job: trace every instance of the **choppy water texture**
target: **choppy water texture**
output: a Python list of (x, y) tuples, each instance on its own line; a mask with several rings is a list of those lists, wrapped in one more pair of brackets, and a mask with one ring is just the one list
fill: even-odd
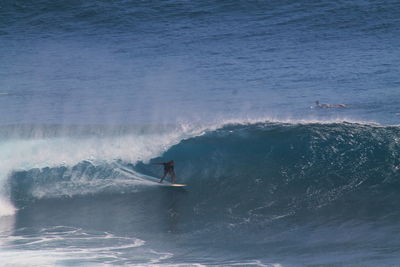
[[(107, 265), (206, 266), (210, 265), (239, 266), (394, 266), (399, 263), (400, 175), (400, 109), (400, 38), (400, 4), (396, 1), (127, 1), (95, 1), (3, 0), (0, 4), (0, 190), (0, 266), (88, 266)], [(156, 183), (162, 174), (161, 168), (148, 162), (175, 159), (178, 181), (189, 186), (185, 189), (176, 189)], [(315, 106), (317, 100), (328, 106)]]

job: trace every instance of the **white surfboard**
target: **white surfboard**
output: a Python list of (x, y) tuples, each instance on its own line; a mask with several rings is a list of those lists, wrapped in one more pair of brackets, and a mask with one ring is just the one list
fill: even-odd
[(176, 187), (184, 187), (188, 185), (183, 184), (169, 184), (169, 186)]

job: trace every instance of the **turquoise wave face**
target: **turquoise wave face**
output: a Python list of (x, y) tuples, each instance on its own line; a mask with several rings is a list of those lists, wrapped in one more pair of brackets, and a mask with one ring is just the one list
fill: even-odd
[[(259, 123), (246, 125), (230, 125), (182, 141), (154, 160), (158, 161), (175, 159), (178, 182), (188, 184), (190, 192), (182, 204), (188, 209), (195, 208), (200, 214), (208, 214), (205, 218), (225, 224), (250, 219), (255, 225), (273, 222), (277, 218), (295, 218), (306, 217), (314, 214), (351, 218), (362, 218), (372, 216), (400, 215), (396, 213), (400, 186), (399, 181), (400, 175), (398, 169), (400, 165), (399, 149), (400, 127), (378, 126), (349, 123), (305, 124)], [(146, 191), (162, 173), (161, 167), (140, 162), (134, 165), (119, 160), (113, 163), (96, 165), (86, 161), (72, 167), (61, 167), (37, 169), (15, 172), (10, 180), (14, 202), (25, 203), (37, 198), (75, 197), (88, 194), (93, 195), (131, 193)], [(158, 194), (154, 190), (148, 194)]]
[[(281, 216), (285, 215), (298, 216), (312, 212), (324, 214), (338, 208), (332, 215), (363, 216), (392, 213), (391, 209), (398, 198), (400, 175), (398, 169), (400, 165), (399, 149), (400, 131), (399, 127), (388, 127), (343, 123), (317, 124), (269, 124), (262, 123), (253, 125), (231, 125), (195, 138), (185, 140), (168, 150), (159, 160), (174, 159), (177, 163), (176, 169), (181, 181), (192, 187), (196, 197), (216, 209), (231, 209), (240, 216), (251, 211), (253, 216), (261, 221), (272, 216)], [(138, 167), (146, 169), (147, 165)]]

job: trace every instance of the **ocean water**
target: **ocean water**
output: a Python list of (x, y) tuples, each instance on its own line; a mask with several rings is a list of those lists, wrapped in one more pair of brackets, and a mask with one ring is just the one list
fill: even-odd
[[(103, 0), (0, 0), (0, 266), (357, 266), (397, 266), (400, 262), (400, 125), (400, 2), (391, 0), (379, 1), (275, 1)], [(149, 162), (175, 159), (178, 182), (188, 184), (184, 190), (157, 184), (163, 169)]]

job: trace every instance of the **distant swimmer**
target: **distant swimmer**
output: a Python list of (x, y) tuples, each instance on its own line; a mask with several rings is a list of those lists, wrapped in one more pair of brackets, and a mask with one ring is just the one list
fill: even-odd
[(335, 104), (337, 105), (329, 104), (320, 104), (318, 100), (316, 101), (315, 102), (316, 106), (314, 107), (319, 108), (347, 108), (348, 106), (349, 105), (343, 104)]
[(166, 176), (169, 175), (170, 175), (172, 183), (176, 183), (176, 176), (174, 170), (174, 160), (170, 160), (172, 161), (164, 162), (159, 162), (153, 163), (151, 164), (162, 165), (164, 166), (164, 173), (159, 183), (162, 183)]

